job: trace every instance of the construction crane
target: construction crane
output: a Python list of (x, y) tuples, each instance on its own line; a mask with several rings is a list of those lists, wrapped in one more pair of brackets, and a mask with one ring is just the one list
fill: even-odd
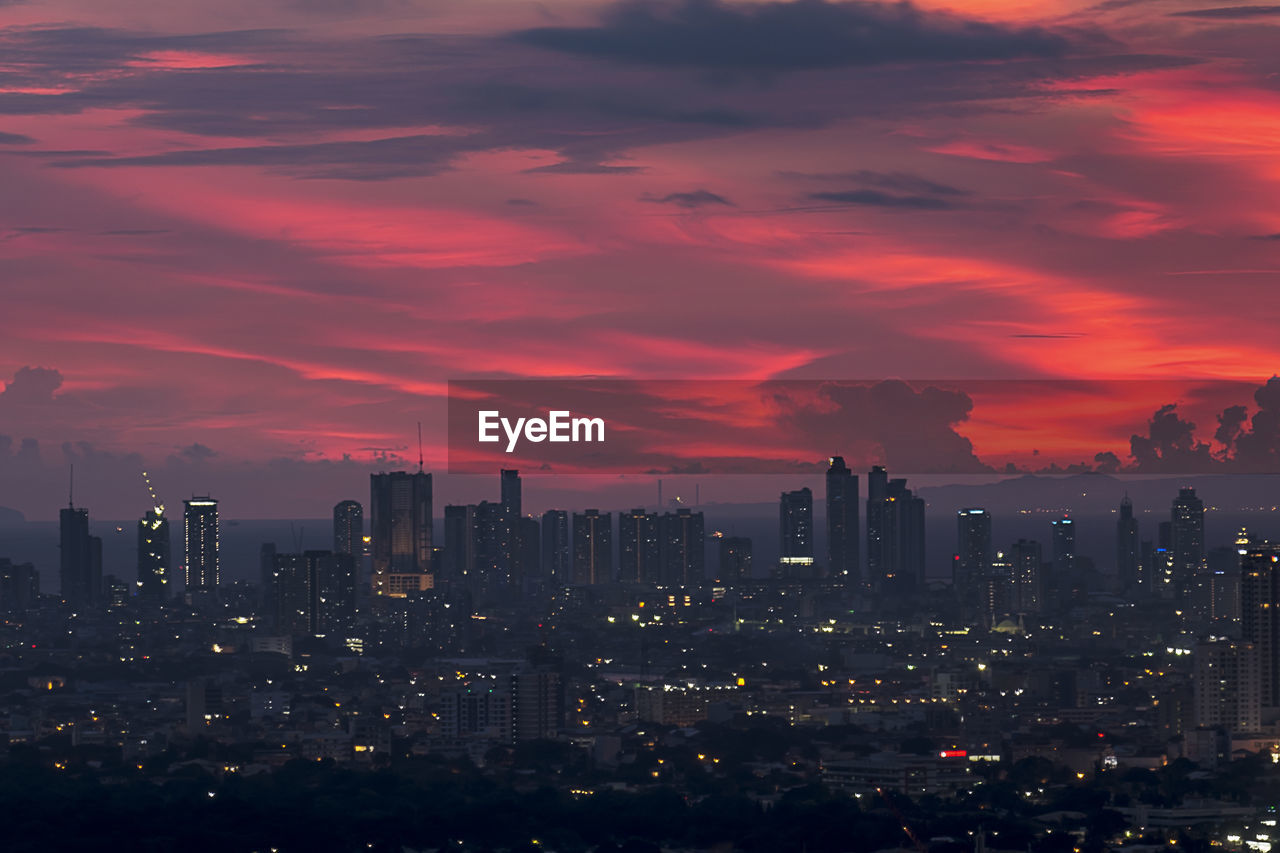
[(896, 806), (892, 802), (883, 788), (877, 787), (876, 790), (891, 812), (899, 822), (903, 831), (911, 841), (919, 853), (927, 853), (928, 848), (925, 845), (911, 828), (905, 817)]
[(150, 480), (147, 472), (143, 470), (142, 475), (153, 503), (153, 506), (157, 515), (163, 515), (164, 510), (164, 506), (157, 495)]

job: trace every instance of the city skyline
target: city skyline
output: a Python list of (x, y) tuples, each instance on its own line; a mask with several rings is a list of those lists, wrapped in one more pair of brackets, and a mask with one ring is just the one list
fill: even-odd
[(1152, 0), (0, 0), (0, 849), (582, 853), (1267, 853), (1280, 843), (1280, 86), (1280, 6)]

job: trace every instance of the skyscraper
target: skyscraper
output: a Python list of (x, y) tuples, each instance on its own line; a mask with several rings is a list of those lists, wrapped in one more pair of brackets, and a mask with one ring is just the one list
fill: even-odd
[(356, 589), (355, 564), (353, 555), (329, 551), (313, 550), (298, 554), (274, 554), (274, 594), (276, 631), (295, 635), (322, 635), (348, 627), (354, 622)]
[(200, 496), (184, 501), (184, 530), (185, 584), (187, 592), (215, 592), (219, 584), (219, 522), (218, 501), (207, 496)]
[(259, 575), (262, 612), (266, 614), (274, 614), (276, 610), (275, 558), (277, 551), (276, 544), (272, 542), (260, 543), (259, 554)]
[(957, 514), (957, 549), (953, 564), (953, 586), (958, 600), (967, 608), (976, 608), (981, 598), (982, 583), (989, 573), (992, 559), (992, 536), (991, 515), (983, 508), (961, 508)]
[(573, 513), (573, 583), (580, 585), (592, 585), (613, 582), (612, 543), (612, 513), (601, 513), (595, 509), (588, 509), (581, 513)]
[(333, 511), (333, 549), (335, 553), (351, 555), (357, 563), (363, 555), (363, 543), (364, 531), (363, 506), (356, 500), (344, 500), (335, 505)]
[(826, 478), (827, 574), (850, 591), (860, 589), (861, 583), (859, 538), (860, 524), (858, 477), (852, 473), (840, 456), (830, 457)]
[(1194, 488), (1185, 487), (1180, 489), (1178, 497), (1173, 501), (1171, 509), (1170, 548), (1172, 563), (1172, 575), (1176, 597), (1183, 601), (1188, 600), (1200, 574), (1205, 571), (1204, 502), (1196, 496)]
[(806, 487), (798, 490), (781, 493), (779, 507), (780, 569), (784, 574), (805, 576), (814, 562), (813, 507), (811, 490)]
[(1074, 520), (1064, 515), (1065, 517), (1051, 521), (1052, 543), (1052, 575), (1042, 580), (1043, 603), (1050, 601), (1062, 609), (1066, 609), (1077, 596), (1084, 593), (1076, 563), (1075, 524)]
[(520, 516), (517, 521), (517, 536), (520, 552), (516, 557), (520, 572), (520, 584), (515, 591), (531, 591), (542, 588), (545, 582), (541, 570), (541, 526), (539, 520), (531, 516)]
[(661, 547), (661, 582), (667, 585), (681, 586), (701, 583), (705, 578), (705, 526), (703, 513), (680, 507), (675, 513), (665, 513), (659, 520), (659, 532)]
[(660, 574), (662, 550), (659, 538), (658, 517), (656, 513), (646, 513), (643, 508), (637, 508), (620, 514), (618, 534), (619, 548), (619, 579), (625, 582), (658, 583), (662, 581)]
[(501, 502), (482, 501), (474, 507), (475, 576), (471, 581), (471, 587), (487, 595), (498, 596), (504, 595), (515, 576), (515, 520)]
[(1158, 522), (1156, 546), (1152, 554), (1152, 563), (1151, 572), (1155, 594), (1162, 599), (1172, 599), (1178, 597), (1180, 588), (1176, 582), (1172, 546), (1172, 525), (1170, 521)]
[(1009, 554), (1011, 577), (1011, 609), (1017, 613), (1039, 613), (1043, 607), (1044, 588), (1042, 550), (1040, 543), (1033, 540), (1019, 539), (1011, 548)]
[(1141, 575), (1139, 571), (1140, 559), (1140, 544), (1137, 520), (1134, 515), (1132, 502), (1126, 493), (1120, 504), (1116, 535), (1116, 567), (1119, 586), (1122, 591), (1133, 592), (1140, 586)]
[(993, 556), (989, 570), (980, 585), (981, 608), (984, 624), (994, 626), (1002, 617), (1013, 613), (1013, 565), (1011, 556), (1003, 552), (996, 552)]
[(522, 513), (522, 485), (518, 470), (512, 469), (500, 469), (500, 498), (503, 508), (513, 516), (518, 518)]
[(170, 530), (168, 519), (164, 517), (164, 505), (157, 504), (152, 510), (148, 510), (143, 518), (139, 520), (137, 534), (137, 583), (139, 595), (152, 600), (161, 600), (169, 596), (169, 580), (172, 567)]
[(1259, 665), (1261, 703), (1264, 708), (1280, 708), (1280, 547), (1250, 545), (1245, 548), (1241, 558), (1240, 598), (1241, 634), (1243, 639), (1256, 647)]
[(33, 563), (13, 563), (9, 558), (0, 558), (0, 613), (20, 615), (36, 605), (39, 595), (39, 577)]
[(904, 595), (912, 594), (923, 580), (925, 560), (925, 507), (923, 499), (917, 497), (907, 488), (905, 479), (889, 479), (884, 466), (874, 466), (868, 476), (867, 522), (867, 566), (866, 581), (877, 592)]
[(101, 539), (89, 534), (88, 510), (70, 505), (60, 511), (60, 572), (61, 594), (68, 603), (76, 607), (90, 606), (99, 600), (102, 580)]
[(554, 585), (561, 586), (570, 582), (571, 552), (569, 534), (568, 513), (562, 510), (548, 510), (541, 517), (541, 528), (542, 573), (546, 581)]
[(513, 589), (519, 589), (524, 572), (521, 563), (523, 550), (520, 538), (522, 511), (522, 485), (518, 470), (503, 468), (500, 472), (500, 512), (494, 519), (496, 552), (495, 568), (499, 577), (499, 585)]
[(410, 593), (429, 589), (433, 586), (432, 565), (432, 476), (420, 470), (414, 473), (402, 472), (371, 474), (372, 587), (374, 597), (404, 597)]
[(437, 573), (449, 581), (464, 583), (474, 578), (477, 565), (476, 505), (446, 505), (444, 509), (444, 551), (442, 565), (437, 568)]

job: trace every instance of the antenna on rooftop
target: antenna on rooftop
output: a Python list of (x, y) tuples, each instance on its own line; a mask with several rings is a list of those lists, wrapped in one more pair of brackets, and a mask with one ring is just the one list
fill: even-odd
[(74, 502), (73, 498), (74, 490), (74, 465), (73, 462), (70, 466), (69, 491), (69, 507), (74, 508)]
[(421, 421), (417, 422), (418, 436), (419, 462), (419, 473), (423, 473), (423, 461), (422, 438)]

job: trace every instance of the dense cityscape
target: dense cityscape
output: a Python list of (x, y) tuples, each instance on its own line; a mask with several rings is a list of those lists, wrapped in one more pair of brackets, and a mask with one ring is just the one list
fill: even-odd
[(1205, 541), (1205, 505), (1192, 486), (1178, 487), (1155, 530), (1142, 529), (1127, 495), (1115, 512), (1114, 554), (1079, 554), (1073, 517), (1048, 520), (1043, 541), (997, 542), (987, 509), (959, 506), (950, 582), (925, 582), (925, 500), (879, 465), (861, 478), (833, 456), (818, 500), (807, 486), (779, 495), (777, 555), (756, 553), (751, 535), (724, 534), (694, 501), (628, 509), (524, 513), (520, 473), (501, 470), (496, 500), (437, 508), (426, 470), (372, 474), (368, 506), (346, 498), (333, 508), (332, 548), (294, 552), (262, 542), (258, 582), (221, 582), (219, 501), (208, 495), (184, 500), (180, 517), (157, 498), (137, 524), (137, 578), (103, 575), (102, 544), (73, 496), (61, 512), (57, 593), (47, 568), (0, 557), (0, 607), (4, 614), (0, 725), (8, 744), (3, 827), (8, 849), (41, 849), (37, 825), (70, 796), (79, 801), (57, 830), (84, 841), (111, 833), (159, 849), (775, 850), (1015, 850), (1270, 849), (1280, 768), (1280, 550), (1241, 531), (1227, 543)]

